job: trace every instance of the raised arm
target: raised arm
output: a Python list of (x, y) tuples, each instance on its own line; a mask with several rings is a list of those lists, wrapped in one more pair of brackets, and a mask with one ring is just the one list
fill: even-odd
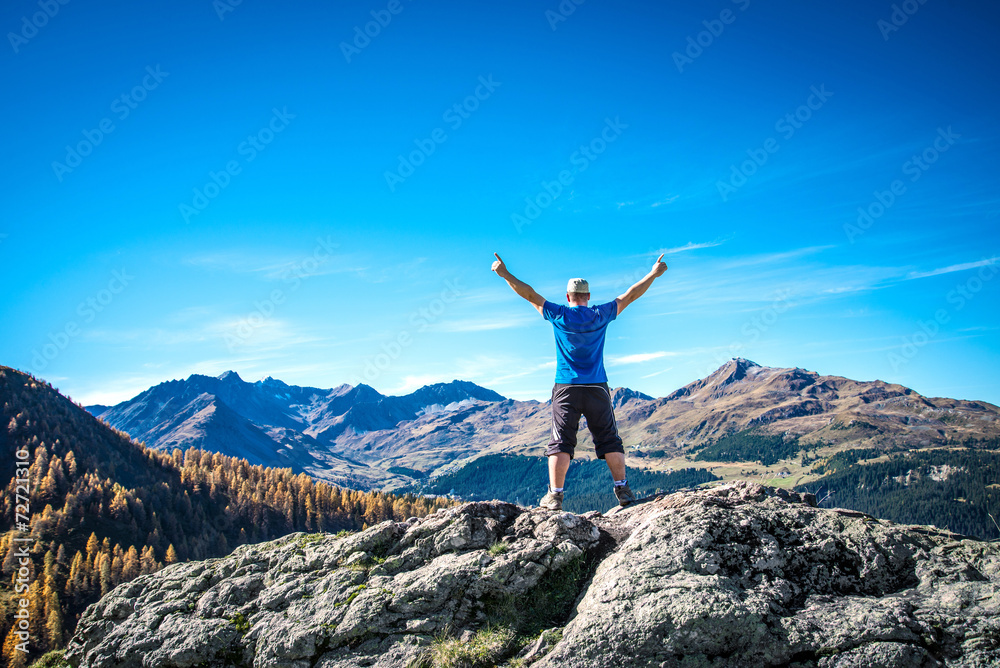
[(520, 296), (532, 304), (539, 313), (542, 315), (545, 299), (538, 294), (532, 287), (515, 277), (507, 270), (506, 266), (497, 253), (494, 253), (496, 259), (492, 265), (492, 271), (505, 280), (510, 287)]
[(664, 254), (661, 254), (650, 271), (644, 278), (633, 285), (623, 294), (616, 299), (618, 312), (619, 316), (625, 308), (644, 294), (656, 278), (662, 275), (667, 269), (667, 265), (661, 261)]

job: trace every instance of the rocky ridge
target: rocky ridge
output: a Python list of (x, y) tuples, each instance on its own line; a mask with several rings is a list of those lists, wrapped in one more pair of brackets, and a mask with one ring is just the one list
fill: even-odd
[(177, 564), (119, 586), (85, 612), (66, 657), (80, 667), (292, 666), (304, 668), (476, 666), (542, 667), (672, 666), (906, 667), (998, 665), (1000, 655), (1000, 544), (975, 541), (932, 527), (895, 525), (854, 511), (816, 508), (812, 497), (749, 483), (737, 483), (712, 489), (681, 492), (603, 515), (560, 513), (497, 502), (465, 504), (419, 520), (382, 523), (354, 535), (298, 534), (267, 543), (241, 546), (225, 558)]

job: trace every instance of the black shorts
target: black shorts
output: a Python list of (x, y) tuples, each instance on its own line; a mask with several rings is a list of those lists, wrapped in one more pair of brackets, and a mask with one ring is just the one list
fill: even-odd
[(561, 452), (569, 454), (572, 459), (577, 443), (577, 435), (581, 415), (586, 417), (588, 427), (594, 440), (596, 454), (599, 459), (604, 459), (607, 453), (624, 453), (623, 443), (618, 433), (608, 383), (578, 385), (556, 383), (553, 389), (551, 402), (552, 412), (551, 438), (546, 451), (546, 455), (553, 455)]

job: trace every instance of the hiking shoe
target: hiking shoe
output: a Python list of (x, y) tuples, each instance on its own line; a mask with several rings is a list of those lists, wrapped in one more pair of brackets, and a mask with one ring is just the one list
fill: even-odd
[(626, 507), (637, 501), (637, 499), (627, 483), (626, 485), (614, 487), (614, 492), (619, 502), (620, 506)]
[(561, 510), (564, 493), (562, 492), (556, 492), (548, 491), (546, 495), (539, 501), (539, 506), (550, 510), (557, 511)]

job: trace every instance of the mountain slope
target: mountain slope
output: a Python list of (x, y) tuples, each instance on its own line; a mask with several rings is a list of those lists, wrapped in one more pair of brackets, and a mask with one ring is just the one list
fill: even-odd
[(683, 387), (659, 401), (650, 417), (661, 423), (681, 419), (677, 424), (662, 434), (679, 446), (703, 443), (727, 432), (758, 427), (763, 433), (788, 433), (834, 443), (892, 437), (896, 442), (916, 446), (970, 437), (992, 436), (1000, 431), (997, 407), (984, 402), (927, 398), (906, 387), (881, 381), (857, 381), (837, 376), (824, 376), (799, 368), (784, 369), (763, 367), (744, 359), (733, 359), (706, 378)]
[[(391, 517), (398, 519), (424, 514), (445, 504), (441, 501), (341, 490), (284, 469), (265, 468), (216, 453), (191, 450), (170, 455), (147, 448), (101, 422), (40, 380), (0, 365), (0, 444), (7, 456), (0, 461), (4, 493), (0, 501), (0, 610), (0, 634), (5, 652), (13, 651), (13, 616), (21, 599), (28, 602), (32, 652), (61, 647), (84, 607), (117, 584), (157, 570), (166, 563), (225, 555), (235, 545), (275, 538), (297, 530), (356, 530)], [(31, 585), (25, 593), (13, 591), (22, 566)], [(15, 477), (15, 460), (28, 463), (27, 481)], [(27, 549), (27, 564), (22, 562), (21, 547)], [(212, 411), (218, 406), (207, 404), (200, 411)]]

